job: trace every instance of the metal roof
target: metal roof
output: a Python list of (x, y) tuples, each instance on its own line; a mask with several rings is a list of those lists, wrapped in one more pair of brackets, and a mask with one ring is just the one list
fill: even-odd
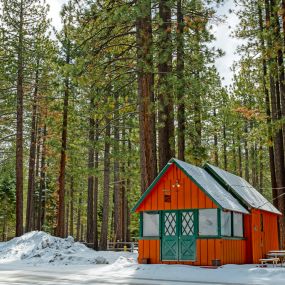
[(230, 191), (239, 198), (246, 204), (252, 208), (259, 209), (277, 214), (281, 214), (266, 198), (251, 185), (244, 179), (238, 176), (228, 172), (210, 164), (207, 164), (203, 167), (214, 177), (218, 180)]
[(249, 213), (233, 195), (229, 192), (211, 175), (204, 169), (187, 163), (183, 161), (172, 158), (167, 164), (152, 183), (145, 192), (133, 208), (131, 212), (135, 212), (139, 206), (149, 194), (156, 184), (167, 170), (173, 163), (185, 173), (189, 178), (194, 183), (219, 207), (223, 209), (242, 213), (249, 214)]
[(224, 209), (239, 212), (248, 214), (249, 212), (242, 206), (238, 200), (234, 197), (223, 187), (204, 169), (187, 163), (183, 161), (177, 159), (173, 159), (169, 162), (174, 162), (180, 169), (184, 170), (185, 174), (200, 188), (218, 204), (217, 206), (219, 206)]

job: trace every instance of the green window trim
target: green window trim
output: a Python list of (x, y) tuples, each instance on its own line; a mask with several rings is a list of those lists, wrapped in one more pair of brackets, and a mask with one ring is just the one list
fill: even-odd
[(161, 240), (161, 237), (159, 236), (143, 236), (138, 238), (140, 239), (138, 240)]
[(221, 239), (226, 240), (247, 240), (247, 238), (243, 237), (228, 237), (225, 236), (221, 237)]
[(143, 237), (143, 212), (140, 212), (140, 219), (139, 234), (139, 238)]
[(244, 215), (243, 213), (239, 213), (240, 214), (242, 215), (243, 233), (243, 236), (242, 237), (240, 236), (234, 236), (234, 213), (236, 213), (238, 212), (235, 212), (231, 211), (231, 236), (223, 235), (221, 235), (222, 238), (229, 239), (245, 239), (244, 234)]
[[(240, 240), (245, 240), (244, 233), (244, 214), (241, 213), (243, 218), (243, 237), (235, 236), (234, 235), (233, 214), (234, 212), (231, 211), (231, 236), (222, 235), (221, 232), (221, 214), (223, 210), (221, 208), (217, 208), (217, 224), (218, 228), (217, 235), (199, 235), (199, 210), (207, 209), (208, 208), (204, 208), (202, 209), (184, 209), (174, 210), (152, 211), (144, 211), (140, 212), (140, 219), (139, 236), (139, 240), (161, 240), (162, 234), (162, 215), (163, 217), (162, 212), (166, 212), (165, 211), (169, 212), (190, 211), (194, 212), (195, 218), (195, 233), (196, 239), (219, 239)], [(157, 236), (143, 236), (143, 213), (158, 214), (159, 214), (159, 235)], [(180, 229), (180, 225), (178, 229), (179, 231)]]

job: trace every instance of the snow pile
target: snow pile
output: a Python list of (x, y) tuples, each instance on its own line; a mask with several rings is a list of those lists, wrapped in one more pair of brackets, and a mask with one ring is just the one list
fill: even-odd
[(69, 237), (65, 239), (54, 237), (44, 232), (38, 231), (33, 231), (22, 236), (0, 244), (0, 264), (20, 261), (26, 264), (40, 265), (43, 264), (59, 265), (86, 264), (107, 264), (109, 263), (107, 259), (91, 249), (80, 243), (74, 241), (73, 237)]

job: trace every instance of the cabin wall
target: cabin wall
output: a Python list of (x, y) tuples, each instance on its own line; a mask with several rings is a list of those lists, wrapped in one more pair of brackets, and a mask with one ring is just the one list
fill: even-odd
[[(159, 210), (167, 210), (188, 209), (211, 208), (217, 208), (213, 201), (201, 190), (173, 163), (141, 204), (136, 211), (138, 212), (142, 211)], [(170, 202), (165, 202), (164, 195), (166, 194), (171, 196)], [(171, 187), (177, 182), (175, 181), (179, 181), (180, 187)]]
[[(258, 259), (266, 257), (266, 253), (271, 250), (279, 250), (278, 227), (278, 216), (275, 214), (260, 210), (253, 209), (252, 211), (251, 218), (252, 222), (251, 229), (252, 253), (252, 257), (253, 263), (260, 263)], [(261, 213), (263, 216), (263, 230), (262, 232), (261, 225)]]
[(149, 259), (150, 264), (155, 264), (159, 263), (166, 264), (183, 264), (201, 266), (208, 266), (212, 265), (212, 259), (220, 259), (222, 264), (242, 264), (246, 263), (246, 253), (245, 255), (246, 242), (245, 240), (223, 239), (197, 239), (197, 257), (196, 262), (183, 262), (179, 261), (167, 262), (160, 261), (160, 240), (139, 240), (139, 253), (138, 262), (142, 263), (143, 259)]
[(252, 215), (245, 215), (244, 218), (244, 236), (246, 240), (245, 246), (245, 250), (246, 258), (245, 256), (246, 262), (246, 264), (252, 264), (253, 262), (253, 254), (252, 235)]
[[(174, 164), (173, 164), (161, 178), (138, 208), (137, 212), (145, 211), (166, 210), (193, 209), (217, 208), (214, 202), (201, 190)], [(197, 254), (197, 258), (196, 262), (183, 262), (179, 261), (169, 262), (162, 262), (160, 259), (160, 239), (154, 240), (143, 239), (139, 241), (139, 255), (138, 260), (140, 264), (145, 259), (149, 259), (149, 262), (153, 264), (159, 263), (174, 264), (185, 264), (203, 266), (212, 265), (212, 259), (220, 259), (222, 264), (227, 264), (231, 263), (236, 264), (242, 264), (246, 263), (246, 241), (241, 239), (197, 239), (197, 245), (196, 250)], [(164, 197), (165, 193), (171, 196), (170, 202), (165, 201)], [(171, 187), (179, 180), (180, 188)]]

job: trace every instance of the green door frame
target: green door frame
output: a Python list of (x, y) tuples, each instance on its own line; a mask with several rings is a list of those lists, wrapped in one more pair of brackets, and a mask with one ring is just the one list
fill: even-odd
[[(160, 219), (161, 233), (161, 239), (160, 256), (162, 261), (196, 261), (196, 243), (198, 231), (198, 211), (195, 209), (186, 209), (184, 210), (167, 210), (161, 211)], [(182, 235), (182, 213), (184, 212), (188, 213), (190, 212), (194, 214), (194, 235)], [(168, 213), (175, 213), (176, 220), (175, 231), (175, 235), (165, 235), (165, 215)], [(187, 250), (187, 246), (191, 246), (191, 249)], [(184, 251), (182, 250), (184, 245)], [(188, 251), (188, 256), (186, 255)]]
[[(196, 259), (196, 243), (198, 231), (198, 211), (196, 210), (180, 210), (178, 214), (179, 218), (179, 260), (182, 261), (195, 261)], [(183, 234), (182, 215), (182, 213), (193, 213), (193, 233), (194, 234), (190, 235)]]
[[(176, 210), (171, 210), (167, 211), (161, 211), (161, 216), (160, 214), (161, 220), (161, 255), (161, 260), (166, 261), (177, 261), (179, 252), (178, 251), (178, 242), (179, 244), (178, 233), (179, 228), (178, 225), (178, 215)], [(168, 218), (169, 223), (171, 222), (173, 218), (173, 214), (174, 214), (175, 220), (175, 227), (170, 227), (166, 229), (165, 226), (165, 219), (167, 214), (169, 214), (167, 220)], [(171, 234), (166, 234), (166, 231), (171, 232)], [(175, 235), (174, 233), (175, 230)]]

